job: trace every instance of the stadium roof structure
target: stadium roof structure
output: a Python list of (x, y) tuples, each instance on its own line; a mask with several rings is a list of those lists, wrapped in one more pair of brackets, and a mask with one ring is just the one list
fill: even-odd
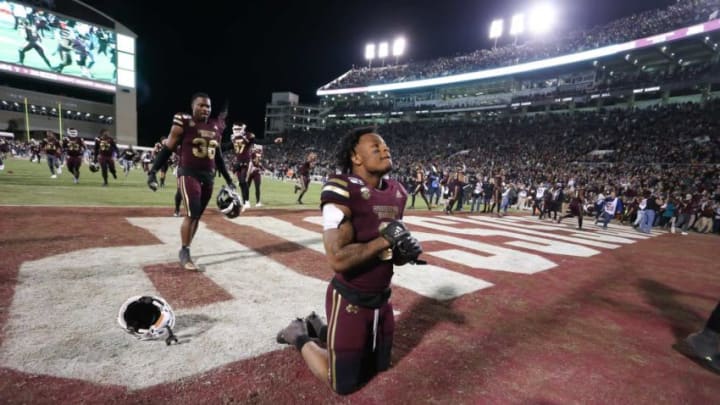
[[(572, 54), (508, 66), (455, 75), (403, 82), (389, 83), (357, 87), (336, 89), (327, 89), (329, 83), (319, 89), (316, 94), (320, 96), (326, 96), (415, 89), (488, 79), (571, 65), (581, 62), (594, 62), (601, 58), (611, 57), (617, 68), (629, 63), (650, 68), (655, 65), (668, 63), (668, 59), (675, 59), (681, 64), (717, 51), (718, 36), (720, 36), (720, 19), (715, 19), (704, 23), (678, 29), (649, 37)], [(701, 38), (701, 41), (686, 41), (696, 37)], [(350, 73), (346, 72), (339, 79)], [(669, 49), (671, 42), (673, 50)]]

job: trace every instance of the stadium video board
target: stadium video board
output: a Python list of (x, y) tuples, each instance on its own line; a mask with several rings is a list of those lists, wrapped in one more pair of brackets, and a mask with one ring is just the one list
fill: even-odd
[(0, 1), (0, 70), (16, 74), (54, 81), (66, 84), (114, 92), (117, 79), (117, 62), (116, 35), (114, 31), (83, 22), (27, 5), (8, 1)]

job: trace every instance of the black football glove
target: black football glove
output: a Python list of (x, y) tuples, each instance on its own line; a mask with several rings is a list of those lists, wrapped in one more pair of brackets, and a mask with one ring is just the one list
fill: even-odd
[(423, 252), (419, 241), (408, 233), (408, 236), (399, 241), (393, 250), (393, 259), (396, 264), (403, 264), (407, 263), (418, 264), (425, 264), (425, 261), (418, 260), (418, 256)]
[(410, 233), (402, 222), (398, 220), (395, 220), (389, 223), (388, 223), (386, 227), (381, 230), (381, 235), (390, 243), (390, 247), (394, 249), (397, 244), (402, 240), (408, 237), (410, 237)]
[(147, 184), (150, 189), (154, 192), (157, 191), (158, 187), (158, 180), (157, 180), (155, 172), (151, 170), (151, 171), (148, 172)]

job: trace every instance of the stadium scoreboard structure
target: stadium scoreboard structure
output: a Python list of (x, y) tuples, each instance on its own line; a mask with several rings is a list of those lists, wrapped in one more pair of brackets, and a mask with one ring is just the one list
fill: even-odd
[[(125, 27), (94, 9), (87, 7), (113, 22), (115, 26), (111, 28), (88, 22), (56, 12), (12, 1), (0, 1), (0, 74), (8, 74), (31, 81), (50, 82), (70, 88), (87, 89), (113, 97), (114, 120), (106, 122), (121, 143), (137, 144), (137, 123), (135, 77), (135, 34)], [(32, 122), (26, 122), (29, 130), (33, 129)]]

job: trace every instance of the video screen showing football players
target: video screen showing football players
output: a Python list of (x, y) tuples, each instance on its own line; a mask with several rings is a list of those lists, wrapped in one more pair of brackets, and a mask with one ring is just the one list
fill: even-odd
[(45, 71), (112, 83), (116, 82), (117, 71), (116, 34), (111, 30), (72, 19), (30, 6), (8, 1), (0, 1), (0, 61)]

